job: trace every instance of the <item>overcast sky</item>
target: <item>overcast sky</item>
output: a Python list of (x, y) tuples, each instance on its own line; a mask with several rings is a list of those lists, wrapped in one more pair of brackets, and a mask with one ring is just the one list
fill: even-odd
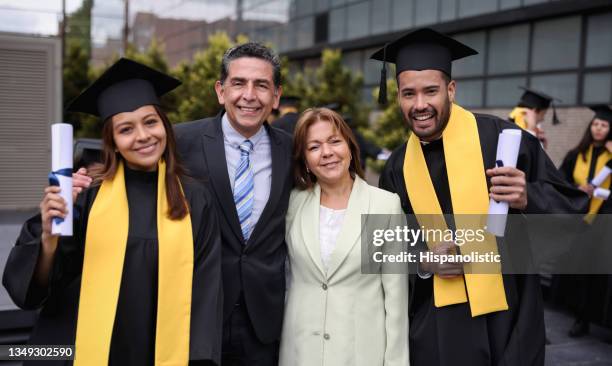
[[(62, 0), (0, 0), (0, 31), (52, 35), (56, 35), (58, 30), (58, 23), (61, 19)], [(235, 11), (235, 0), (130, 0), (130, 14), (132, 18), (139, 11), (146, 11), (155, 13), (163, 17), (190, 19), (202, 19), (210, 21), (234, 15)], [(123, 22), (124, 0), (94, 0), (92, 35), (95, 43), (104, 43), (107, 37), (120, 38)], [(285, 4), (287, 0), (245, 0), (245, 3), (270, 3), (268, 9), (275, 9), (268, 16), (278, 15), (281, 11), (279, 3)], [(66, 0), (67, 13), (69, 13), (79, 8), (83, 0)], [(262, 17), (261, 12), (257, 12), (257, 17)]]

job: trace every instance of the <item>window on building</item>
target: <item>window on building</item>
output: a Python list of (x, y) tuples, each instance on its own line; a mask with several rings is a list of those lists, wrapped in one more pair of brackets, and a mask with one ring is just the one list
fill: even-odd
[(315, 7), (315, 12), (326, 12), (328, 9), (329, 11), (330, 4), (330, 0), (316, 0)]
[(595, 72), (591, 73), (584, 74), (582, 103), (589, 104), (601, 103), (608, 104), (612, 102), (612, 72)]
[(315, 6), (314, 0), (300, 0), (295, 2), (296, 10), (296, 16), (298, 17), (313, 14), (314, 10), (314, 4)]
[(440, 3), (440, 20), (442, 21), (446, 21), (453, 20), (457, 18), (457, 11), (458, 1), (460, 0), (441, 0)]
[[(331, 2), (331, 7), (334, 7), (345, 4), (346, 2), (346, 0), (330, 0)], [(296, 0), (298, 1), (300, 0)]]
[(543, 21), (535, 23), (534, 27), (532, 56), (532, 71), (541, 71), (565, 69), (578, 67), (580, 51), (581, 19), (579, 16)]
[(415, 25), (419, 26), (424, 25), (435, 24), (438, 20), (438, 1), (426, 0), (416, 0), (415, 16)]
[(599, 15), (589, 16), (588, 21), (587, 47), (586, 54), (586, 66), (608, 66), (612, 65), (612, 12)]
[(551, 0), (523, 0), (523, 5), (526, 6), (542, 3), (550, 1)]
[(489, 37), (488, 60), (488, 74), (498, 74), (518, 72), (522, 73), (527, 72), (529, 32), (529, 25), (525, 24), (494, 29), (490, 33)]
[(350, 21), (347, 22), (347, 39), (353, 39), (363, 37), (369, 35), (370, 1), (366, 1), (351, 5), (347, 7), (347, 17)]
[(363, 74), (362, 65), (363, 56), (362, 55), (363, 51), (356, 51), (352, 52), (347, 52), (342, 55), (342, 63), (351, 70), (352, 73), (359, 73)]
[(491, 78), (487, 80), (486, 105), (488, 107), (511, 107), (515, 106), (523, 92), (523, 90), (518, 87), (527, 85), (526, 77), (511, 77), (507, 78)]
[(532, 76), (530, 86), (535, 89), (561, 100), (558, 105), (573, 105), (577, 104), (577, 73), (561, 73), (563, 74), (542, 75)]
[(500, 10), (504, 10), (513, 8), (520, 7), (521, 5), (521, 0), (501, 0), (500, 3)]
[(331, 43), (336, 42), (344, 40), (346, 38), (345, 34), (346, 22), (346, 10), (345, 6), (340, 8), (332, 9), (330, 12), (328, 25), (329, 33), (329, 39)]
[(385, 33), (391, 31), (391, 4), (392, 0), (372, 0), (372, 19), (371, 23), (372, 27), (372, 34), (376, 34)]
[(457, 86), (456, 99), (458, 104), (464, 107), (471, 108), (477, 108), (482, 107), (483, 103), (483, 80), (457, 80)]
[(484, 56), (485, 52), (486, 36), (484, 31), (479, 32), (474, 32), (455, 35), (454, 38), (479, 52), (479, 54), (462, 59), (453, 62), (453, 76), (459, 77), (468, 76), (479, 76), (484, 74)]
[[(380, 81), (380, 71), (383, 64), (379, 61), (373, 60), (369, 58), (372, 54), (378, 50), (377, 48), (365, 50), (363, 57), (364, 57), (364, 83), (367, 85), (377, 85)], [(387, 77), (391, 79), (395, 75), (390, 66), (394, 66), (391, 64), (387, 64)]]
[(485, 0), (460, 0), (459, 13), (459, 17), (465, 17), (474, 16), (486, 13), (491, 13), (497, 11), (497, 1)]
[(314, 37), (314, 16), (309, 16), (304, 18), (297, 20), (295, 27), (297, 31), (296, 36), (296, 48), (299, 49), (310, 47), (313, 45)]
[(409, 28), (413, 26), (414, 0), (393, 0), (393, 5), (392, 30), (401, 30)]
[(315, 15), (314, 43), (316, 44), (328, 42), (329, 38), (329, 28), (328, 30), (329, 22), (329, 13), (327, 12)]

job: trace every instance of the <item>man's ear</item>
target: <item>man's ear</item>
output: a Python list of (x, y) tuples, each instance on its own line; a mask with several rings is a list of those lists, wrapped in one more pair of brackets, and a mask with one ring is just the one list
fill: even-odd
[(456, 84), (455, 80), (451, 80), (448, 84), (447, 86), (447, 90), (450, 102), (453, 103), (454, 103), (455, 100)]
[(223, 85), (220, 80), (217, 80), (215, 83), (215, 89), (217, 96), (219, 104), (224, 105), (224, 94), (223, 96), (224, 89)]
[(274, 102), (273, 109), (278, 109), (279, 107), (280, 102), (280, 98), (282, 94), (283, 90), (281, 85), (279, 85), (275, 92), (274, 98)]

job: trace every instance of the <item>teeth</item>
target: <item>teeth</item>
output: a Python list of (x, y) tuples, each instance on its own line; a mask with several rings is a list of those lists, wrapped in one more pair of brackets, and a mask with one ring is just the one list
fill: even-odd
[(248, 112), (253, 112), (257, 110), (257, 108), (241, 107), (239, 108), (242, 110)]
[(413, 118), (419, 121), (423, 121), (429, 119), (433, 117), (433, 114), (427, 114), (429, 115), (418, 116), (414, 116)]

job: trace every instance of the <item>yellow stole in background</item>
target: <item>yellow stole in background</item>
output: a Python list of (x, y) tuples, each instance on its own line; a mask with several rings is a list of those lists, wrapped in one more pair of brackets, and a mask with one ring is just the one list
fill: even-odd
[[(588, 175), (592, 160), (593, 149), (593, 145), (590, 145), (586, 153), (586, 162), (583, 158), (583, 154), (578, 154), (573, 173), (574, 182), (578, 185), (584, 185), (588, 183)], [(604, 148), (604, 150), (597, 159), (595, 167), (595, 175), (600, 172), (610, 159), (612, 159), (612, 154)], [(603, 203), (603, 200), (595, 197), (591, 198), (588, 214), (586, 220), (591, 222)], [(611, 184), (612, 176), (608, 176), (606, 180), (602, 183), (601, 188), (609, 189)]]
[[(129, 228), (129, 212), (123, 165), (121, 162), (113, 179), (103, 181), (90, 212), (87, 229), (78, 314), (75, 348), (75, 365), (100, 366), (108, 365), (110, 346), (121, 281)], [(158, 168), (157, 215), (158, 247), (158, 299), (155, 346), (155, 365), (187, 365), (189, 360), (189, 350), (192, 284), (194, 255), (191, 219), (189, 213), (181, 220), (172, 220), (167, 217), (168, 207), (165, 182), (166, 168), (164, 161), (160, 161)]]
[[(442, 134), (445, 159), (454, 214), (457, 229), (481, 229), (485, 226), (489, 200), (487, 184), (476, 120), (473, 114), (453, 103), (448, 124)], [(472, 317), (508, 309), (501, 271), (500, 264), (464, 264), (466, 272), (477, 269), (478, 273), (447, 279), (434, 275), (434, 301), (436, 308), (469, 301)], [(427, 166), (419, 139), (415, 134), (411, 134), (407, 144), (403, 170), (406, 188), (410, 202), (419, 223), (427, 229), (447, 230), (443, 215)], [(496, 238), (486, 231), (484, 242), (469, 242), (460, 247), (461, 253), (466, 254), (473, 252), (485, 253), (489, 252), (498, 253)], [(426, 243), (430, 249), (434, 248), (438, 243)]]
[(527, 122), (525, 119), (525, 114), (526, 108), (519, 107), (515, 107), (511, 112), (508, 117), (513, 120), (516, 125), (517, 125), (524, 130), (527, 130)]

